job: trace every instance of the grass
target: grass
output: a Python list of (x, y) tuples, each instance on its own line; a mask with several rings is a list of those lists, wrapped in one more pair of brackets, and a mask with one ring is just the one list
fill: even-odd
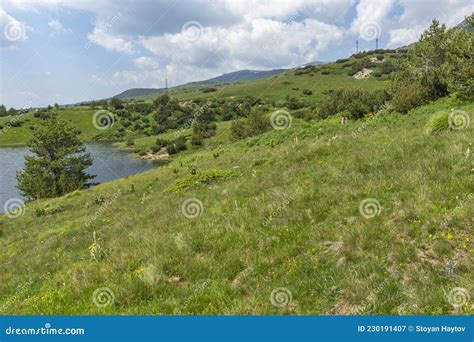
[[(34, 117), (34, 111), (29, 111), (29, 112), (19, 117), (19, 121), (22, 123), (21, 127), (8, 127), (9, 122), (15, 117), (10, 116), (4, 117), (0, 117), (0, 126), (4, 126), (4, 132), (0, 134), (0, 146), (19, 146), (26, 145), (31, 136), (33, 126), (42, 119)], [(80, 129), (82, 138), (86, 141), (92, 141), (93, 139), (100, 131), (95, 128), (93, 124), (93, 115), (95, 111), (87, 107), (81, 106), (83, 107), (73, 107), (63, 108), (55, 110), (59, 117), (71, 121), (76, 127)]]
[[(180, 86), (170, 89), (170, 95), (181, 101), (186, 101), (198, 98), (219, 98), (238, 97), (251, 95), (256, 96), (278, 107), (284, 107), (285, 101), (287, 95), (299, 98), (308, 106), (316, 105), (328, 90), (345, 87), (365, 89), (371, 91), (387, 87), (388, 83), (387, 74), (380, 78), (370, 77), (364, 80), (357, 80), (347, 74), (351, 67), (344, 67), (345, 63), (329, 63), (319, 67), (330, 71), (326, 76), (319, 71), (311, 74), (295, 75), (295, 69), (273, 77), (256, 80), (238, 82), (220, 85), (216, 85), (217, 91), (210, 93), (202, 93), (202, 86)], [(102, 132), (96, 129), (93, 124), (93, 115), (95, 111), (88, 106), (62, 108), (55, 110), (62, 118), (72, 121), (81, 131), (82, 139), (87, 142), (93, 141), (96, 136)], [(25, 145), (31, 136), (31, 129), (40, 119), (34, 117), (33, 111), (21, 116), (22, 126), (18, 128), (11, 128), (0, 134), (0, 146), (18, 146)], [(129, 150), (148, 148), (154, 145), (157, 136), (142, 136), (136, 138), (134, 146), (129, 147), (123, 142), (116, 143), (119, 148)], [(174, 132), (167, 132), (158, 136), (163, 139), (174, 139)], [(13, 117), (0, 117), (0, 126), (6, 126)], [(151, 102), (157, 95), (150, 95), (135, 98)], [(393, 62), (392, 54), (384, 54), (386, 61)], [(191, 129), (185, 129), (179, 134), (190, 135)], [(352, 56), (346, 63), (354, 63), (358, 60)], [(311, 90), (312, 94), (308, 96), (303, 94), (304, 89)]]
[[(463, 130), (444, 130), (435, 135), (425, 135), (425, 126), (434, 113), (458, 108), (472, 114), (474, 105), (457, 103), (454, 98), (446, 98), (414, 110), (407, 114), (383, 113), (371, 119), (339, 125), (336, 118), (310, 123), (294, 119), (291, 128), (270, 132), (238, 142), (228, 141), (228, 130), (222, 129), (201, 149), (179, 154), (166, 166), (76, 192), (60, 198), (27, 203), (24, 214), (16, 219), (0, 216), (0, 264), (3, 272), (0, 287), (0, 314), (383, 314), (473, 314), (469, 303), (454, 310), (446, 296), (453, 288), (461, 287), (473, 294), (472, 232), (474, 208), (472, 204), (472, 124)], [(283, 287), (290, 291), (292, 300), (282, 307), (273, 306), (270, 298), (274, 290)], [(205, 177), (206, 181), (192, 187), (191, 165), (201, 174), (232, 174), (232, 177)], [(110, 299), (103, 308), (93, 302), (101, 288), (106, 288)], [(361, 214), (359, 207), (367, 199), (378, 208)], [(177, 184), (186, 184), (179, 192), (164, 192)], [(193, 206), (182, 208), (184, 202)]]
[[(369, 90), (373, 90), (380, 89), (384, 84), (384, 80), (378, 80), (372, 77), (364, 80), (358, 80), (346, 74), (350, 68), (342, 68), (342, 65), (335, 63), (329, 64), (333, 70), (331, 75), (324, 75), (319, 72), (311, 76), (307, 74), (295, 76), (293, 71), (287, 72), (270, 78), (248, 81), (244, 81), (220, 85), (215, 86), (218, 91), (208, 94), (203, 93), (200, 89), (202, 87), (178, 87), (170, 92), (170, 95), (183, 101), (205, 97), (225, 98), (231, 96), (240, 96), (255, 95), (269, 102), (284, 103), (287, 94), (303, 99), (308, 103), (318, 102), (322, 98), (324, 91), (341, 87), (358, 88), (363, 88)], [(137, 97), (137, 99), (150, 100), (154, 98), (154, 94), (141, 97)], [(304, 88), (312, 91), (313, 95), (307, 97), (303, 93)], [(292, 88), (298, 88), (296, 91)]]

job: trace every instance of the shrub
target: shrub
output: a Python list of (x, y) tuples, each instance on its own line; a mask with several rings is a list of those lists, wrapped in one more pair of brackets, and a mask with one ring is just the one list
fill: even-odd
[(379, 71), (374, 71), (372, 74), (373, 77), (380, 78), (382, 75), (383, 74)]
[(312, 110), (308, 108), (301, 108), (303, 109), (296, 110), (292, 112), (292, 116), (296, 118), (305, 119), (303, 120), (309, 121), (315, 118)]
[(209, 169), (211, 170), (206, 170), (195, 173), (178, 180), (163, 191), (166, 193), (171, 193), (169, 192), (177, 193), (185, 190), (202, 187), (216, 181), (229, 179), (235, 176), (234, 172), (229, 170)]
[(193, 134), (191, 140), (191, 144), (195, 146), (201, 146), (203, 145), (204, 137), (200, 134)]
[(204, 93), (216, 92), (214, 91), (218, 90), (214, 87), (207, 87), (199, 89)]
[(169, 142), (166, 147), (168, 154), (172, 155), (184, 150), (186, 150), (186, 138), (184, 137), (178, 137), (178, 138), (173, 141), (174, 142)]
[(169, 143), (169, 141), (164, 139), (158, 138), (157, 139), (155, 145), (158, 149), (160, 149), (168, 145)]
[(392, 102), (394, 110), (402, 113), (406, 113), (411, 109), (423, 104), (429, 100), (429, 94), (427, 89), (417, 82), (413, 84), (409, 84), (401, 87), (394, 93)]
[(367, 91), (358, 89), (347, 89), (343, 88), (341, 89), (333, 90), (330, 96), (327, 96), (321, 101), (318, 114), (323, 119), (341, 112), (346, 111), (348, 112), (350, 117), (355, 119), (360, 118), (369, 113), (375, 111), (383, 105), (389, 98), (389, 94), (383, 90), (376, 91), (371, 93)]
[(313, 92), (309, 89), (304, 89), (303, 92), (303, 94), (308, 96), (313, 94)]
[(258, 135), (270, 129), (270, 122), (266, 116), (261, 110), (255, 109), (250, 112), (248, 117), (243, 119), (237, 120), (232, 121), (231, 128), (231, 134), (234, 139), (243, 139), (252, 136)]
[(384, 59), (384, 55), (383, 54), (379, 54), (375, 57), (378, 58), (376, 59), (380, 61)]
[(329, 69), (323, 69), (322, 71), (321, 69), (321, 74), (325, 75), (329, 75), (331, 73)]
[(294, 97), (287, 96), (286, 102), (285, 105), (287, 108), (295, 110), (296, 109), (302, 108), (304, 105), (298, 98)]
[(445, 130), (449, 128), (449, 113), (447, 112), (442, 111), (442, 112), (435, 113), (428, 121), (426, 127), (426, 132), (429, 134), (434, 134), (441, 131)]

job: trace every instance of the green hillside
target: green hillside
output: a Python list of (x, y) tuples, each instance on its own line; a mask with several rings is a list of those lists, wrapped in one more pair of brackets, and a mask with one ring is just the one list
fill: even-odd
[[(18, 146), (25, 145), (31, 136), (31, 132), (35, 124), (37, 124), (41, 119), (34, 116), (35, 112), (33, 110), (18, 116), (12, 116), (0, 117), (0, 132), (4, 130), (2, 134), (0, 134), (0, 146)], [(84, 107), (71, 107), (52, 110), (60, 117), (73, 122), (75, 126), (81, 130), (82, 137), (86, 141), (91, 141), (100, 132), (93, 126), (93, 117), (95, 110), (93, 110), (88, 107), (82, 106)], [(10, 127), (12, 121), (17, 121), (21, 123), (21, 127)]]
[[(377, 52), (369, 52), (365, 55), (353, 56), (347, 59), (337, 62), (297, 69), (268, 78), (212, 86), (217, 90), (207, 93), (202, 86), (193, 86), (189, 87), (183, 86), (171, 88), (169, 92), (170, 96), (181, 101), (187, 101), (195, 99), (226, 99), (234, 97), (256, 96), (276, 107), (284, 107), (287, 95), (300, 99), (308, 106), (314, 106), (319, 102), (326, 92), (332, 89), (343, 87), (358, 89), (365, 89), (371, 91), (387, 87), (388, 78), (391, 70), (381, 74), (384, 65), (392, 65), (404, 53), (384, 50)], [(93, 124), (93, 114), (103, 108), (99, 106), (93, 109), (87, 105), (54, 109), (50, 110), (58, 114), (61, 118), (72, 121), (82, 132), (82, 136), (85, 141), (91, 141), (102, 133)], [(4, 133), (0, 134), (0, 146), (12, 146), (25, 145), (31, 135), (32, 127), (41, 119), (34, 116), (34, 111), (20, 116), (21, 127), (7, 128)], [(352, 65), (357, 63), (362, 57), (375, 59), (377, 55), (383, 56), (384, 63), (378, 64), (373, 68), (376, 77), (372, 76), (362, 80), (358, 80), (348, 74), (352, 70)], [(134, 100), (150, 103), (159, 93), (134, 98)], [(0, 129), (7, 127), (9, 122), (17, 117), (7, 116), (0, 118)], [(303, 94), (303, 90), (310, 90), (313, 94), (309, 96)], [(138, 134), (138, 138), (146, 138), (144, 134)], [(115, 117), (118, 122), (120, 117)]]
[[(443, 129), (435, 134), (426, 134), (426, 122), (454, 109), (472, 113), (474, 105), (460, 102), (451, 96), (418, 108), (405, 115), (383, 109), (375, 116), (341, 125), (339, 116), (308, 122), (294, 118), (290, 128), (275, 130), (236, 142), (230, 141), (225, 126), (219, 126), (220, 133), (206, 141), (204, 147), (176, 155), (167, 166), (53, 199), (27, 203), (23, 216), (13, 219), (0, 215), (0, 264), (2, 268), (0, 287), (0, 314), (366, 314), (446, 314), (454, 311), (446, 296), (456, 287), (467, 288), (472, 294), (473, 250), (471, 238), (474, 213), (472, 171), (472, 125), (460, 130)], [(272, 305), (270, 296), (281, 287), (292, 299), (286, 307)], [(454, 312), (472, 314), (472, 308), (467, 305)]]

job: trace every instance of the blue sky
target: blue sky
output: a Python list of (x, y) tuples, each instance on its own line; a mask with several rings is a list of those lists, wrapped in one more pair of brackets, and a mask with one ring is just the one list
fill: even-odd
[(374, 49), (375, 37), (379, 37), (379, 47), (390, 48), (406, 45), (416, 40), (434, 17), (452, 27), (474, 11), (473, 1), (457, 0), (387, 0), (383, 1), (361, 0), (226, 1), (215, 0), (191, 1), (91, 0), (71, 1), (37, 1), (3, 0), (0, 9), (0, 55), (0, 103), (13, 107), (43, 106), (56, 103), (63, 104), (108, 97), (133, 87), (163, 87), (166, 77), (171, 86), (204, 79), (241, 69), (264, 69), (292, 67), (316, 60), (328, 61), (347, 56), (354, 52), (356, 38), (361, 49)]

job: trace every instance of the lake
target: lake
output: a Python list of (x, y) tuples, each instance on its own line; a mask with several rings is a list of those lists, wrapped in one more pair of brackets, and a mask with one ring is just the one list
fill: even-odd
[[(87, 169), (87, 172), (97, 176), (91, 182), (103, 183), (115, 179), (139, 173), (150, 169), (157, 166), (155, 163), (129, 157), (127, 153), (119, 150), (109, 145), (101, 144), (87, 144), (85, 149), (90, 152), (93, 159), (93, 165)], [(0, 213), (4, 213), (4, 205), (6, 201), (12, 198), (22, 198), (16, 186), (16, 172), (23, 169), (24, 163), (24, 157), (28, 151), (27, 147), (0, 147)]]

